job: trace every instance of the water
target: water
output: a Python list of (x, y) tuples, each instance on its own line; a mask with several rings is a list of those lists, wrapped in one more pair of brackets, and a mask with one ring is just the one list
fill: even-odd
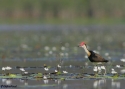
[[(95, 79), (91, 79), (91, 81), (89, 80), (68, 80), (64, 81), (56, 80), (55, 81), (51, 80), (48, 81), (48, 84), (46, 84), (45, 85), (44, 80), (40, 80), (36, 81), (32, 80), (31, 81), (27, 81), (23, 80), (25, 81), (19, 80), (12, 80), (13, 83), (16, 84), (14, 83), (18, 84), (17, 88), (22, 89), (32, 89), (36, 88), (39, 89), (43, 88), (50, 89), (96, 89), (98, 88), (103, 89), (107, 88), (105, 89), (124, 89), (125, 85), (124, 84), (124, 80), (110, 80), (106, 79), (108, 80), (102, 79), (97, 80)], [(1, 89), (5, 89), (7, 88), (3, 88)], [(14, 88), (9, 88), (12, 89)]]
[[(121, 70), (125, 70), (125, 68), (124, 62), (118, 61), (112, 62), (114, 63), (104, 64), (107, 70), (107, 74), (105, 75), (103, 75), (103, 69), (102, 71), (102, 75), (100, 72), (100, 74), (95, 76), (93, 70), (94, 65), (91, 63), (87, 61), (64, 61), (62, 66), (61, 67), (60, 72), (61, 70), (61, 74), (53, 74), (57, 67), (57, 64), (60, 63), (56, 60), (49, 60), (44, 61), (6, 61), (2, 64), (5, 66), (11, 66), (12, 68), (12, 70), (3, 72), (6, 73), (10, 72), (9, 73), (17, 75), (14, 77), (10, 76), (6, 76), (8, 75), (2, 77), (2, 74), (0, 80), (1, 80), (0, 84), (3, 85), (12, 85), (17, 87), (15, 88), (24, 89), (28, 89), (35, 88), (39, 89), (43, 88), (52, 89), (82, 89), (98, 89), (96, 88), (105, 89), (123, 89), (125, 86), (124, 84), (125, 80), (125, 71), (124, 72), (121, 72)], [(20, 71), (18, 67), (21, 67), (25, 69), (28, 73), (28, 75), (21, 75), (22, 72)], [(111, 74), (111, 69), (113, 68), (119, 73), (117, 74)], [(49, 65), (49, 71), (45, 71), (44, 69), (44, 65), (45, 63), (48, 67)], [(43, 79), (43, 76), (45, 73), (48, 78), (49, 79)], [(68, 72), (69, 73), (65, 74), (63, 72), (64, 70)], [(120, 68), (116, 67), (116, 65), (120, 65)], [(48, 74), (51, 73), (51, 75)], [(5, 89), (7, 88), (2, 88)], [(42, 77), (41, 75), (42, 73)]]
[[(121, 59), (125, 59), (125, 53), (124, 26), (68, 26), (63, 25), (59, 26), (53, 25), (33, 25), (32, 28), (28, 25), (23, 26), (14, 25), (10, 26), (2, 26), (0, 34), (0, 56), (1, 54), (0, 63), (1, 63), (0, 68), (8, 66), (12, 67), (12, 70), (8, 71), (4, 71), (0, 70), (0, 85), (11, 85), (16, 86), (17, 89), (30, 89), (35, 88), (39, 89), (43, 88), (50, 89), (124, 89), (125, 85), (124, 86), (125, 78), (125, 62), (121, 61)], [(93, 70), (94, 65), (89, 61), (83, 49), (76, 47), (81, 41), (85, 41), (87, 44), (89, 49), (91, 49), (103, 56), (103, 57), (111, 62), (104, 64), (107, 70), (106, 69), (107, 73), (104, 77), (103, 72), (95, 76)], [(53, 74), (59, 63), (62, 67), (59, 74)], [(23, 67), (28, 73), (28, 75), (22, 75), (22, 73), (18, 67)], [(49, 71), (44, 71), (44, 63), (49, 67)], [(42, 78), (44, 74), (48, 75), (48, 80)], [(112, 68), (118, 73), (116, 74), (111, 74)], [(7, 73), (11, 73), (11, 75), (2, 76)], [(67, 71), (68, 73), (64, 75), (63, 71)], [(116, 65), (120, 65), (120, 68), (116, 67)], [(15, 89), (12, 87), (8, 89)], [(32, 30), (36, 28), (38, 30)], [(4, 86), (2, 89), (6, 89)], [(48, 74), (51, 73), (51, 76)]]

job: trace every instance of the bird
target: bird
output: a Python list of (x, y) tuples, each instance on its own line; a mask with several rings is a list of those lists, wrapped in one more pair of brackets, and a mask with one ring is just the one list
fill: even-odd
[[(107, 63), (109, 61), (103, 58), (103, 57), (91, 50), (89, 50), (88, 51), (87, 46), (85, 42), (81, 42), (78, 46), (78, 47), (82, 47), (85, 51), (88, 57), (88, 58), (90, 61), (91, 62), (95, 64), (96, 64), (97, 67), (97, 64)], [(106, 71), (106, 70), (105, 69), (105, 71)]]
[(109, 61), (105, 59), (98, 54), (90, 50), (88, 50), (85, 42), (81, 42), (79, 46), (80, 47), (84, 48), (85, 52), (86, 52), (88, 57), (91, 62), (107, 62)]

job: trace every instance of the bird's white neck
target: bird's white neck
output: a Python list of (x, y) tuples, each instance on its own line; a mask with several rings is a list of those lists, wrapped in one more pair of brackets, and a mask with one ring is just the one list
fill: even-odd
[(91, 54), (88, 50), (85, 44), (84, 46), (83, 44), (82, 49), (83, 47), (88, 56), (92, 55)]

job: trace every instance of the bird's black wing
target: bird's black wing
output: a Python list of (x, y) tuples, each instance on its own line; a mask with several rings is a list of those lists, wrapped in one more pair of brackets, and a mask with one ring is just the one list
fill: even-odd
[(107, 62), (109, 61), (105, 59), (98, 54), (92, 51), (90, 51), (91, 54), (89, 58), (91, 62)]

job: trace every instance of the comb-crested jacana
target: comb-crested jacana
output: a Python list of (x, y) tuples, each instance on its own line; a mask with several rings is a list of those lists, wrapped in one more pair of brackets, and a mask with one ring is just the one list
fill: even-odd
[[(82, 47), (85, 51), (87, 55), (89, 60), (93, 63), (97, 64), (102, 63), (100, 64), (104, 63), (107, 63), (109, 61), (103, 58), (103, 57), (96, 53), (90, 50), (88, 50), (85, 42), (81, 42), (79, 45), (79, 47)], [(106, 74), (106, 70), (105, 68), (105, 72)]]

